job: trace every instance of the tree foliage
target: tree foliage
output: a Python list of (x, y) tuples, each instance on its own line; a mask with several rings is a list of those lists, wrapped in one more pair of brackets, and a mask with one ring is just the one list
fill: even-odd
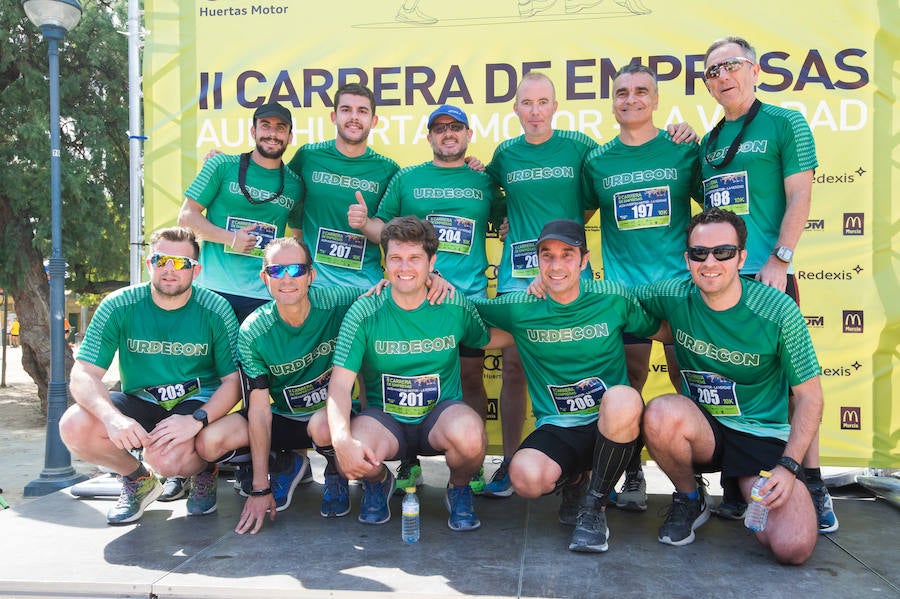
[[(68, 265), (67, 289), (75, 293), (100, 293), (128, 283), (129, 240), (128, 39), (116, 30), (125, 28), (127, 0), (81, 0), (83, 17), (59, 47), (62, 187), (62, 255)], [(20, 0), (0, 0), (0, 25), (7, 35), (0, 39), (0, 273), (0, 285), (12, 294), (22, 327), (23, 365), (38, 385), (43, 405), (49, 373), (49, 291), (42, 261), (51, 254), (48, 47), (35, 26), (26, 17)]]

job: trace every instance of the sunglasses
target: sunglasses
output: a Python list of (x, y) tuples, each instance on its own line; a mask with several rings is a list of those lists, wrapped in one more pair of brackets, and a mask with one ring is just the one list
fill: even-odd
[(286, 277), (284, 276), (297, 277), (305, 275), (310, 271), (310, 265), (297, 263), (284, 265), (278, 264), (272, 264), (267, 266), (263, 269), (269, 276), (278, 279)]
[(430, 129), (431, 132), (437, 134), (442, 134), (448, 130), (457, 133), (464, 131), (467, 127), (463, 123), (457, 122), (451, 123), (441, 123), (432, 125)]
[(717, 261), (726, 261), (735, 257), (741, 249), (734, 245), (721, 245), (710, 248), (702, 246), (691, 246), (687, 248), (688, 257), (691, 261), (700, 262), (705, 261), (711, 252), (713, 256)]
[(164, 268), (170, 260), (171, 261), (174, 269), (177, 270), (187, 270), (199, 264), (199, 262), (189, 257), (154, 253), (148, 259), (149, 264), (158, 268)]
[(744, 57), (733, 57), (719, 63), (711, 65), (705, 70), (704, 75), (705, 79), (708, 80), (718, 78), (723, 68), (730, 73), (734, 72), (741, 68), (744, 63), (754, 64), (752, 61)]

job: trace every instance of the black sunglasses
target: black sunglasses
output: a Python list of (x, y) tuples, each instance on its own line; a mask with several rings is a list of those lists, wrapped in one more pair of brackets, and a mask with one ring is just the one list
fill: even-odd
[(734, 245), (721, 245), (710, 248), (702, 246), (691, 246), (687, 248), (688, 257), (691, 261), (700, 262), (705, 261), (711, 252), (713, 256), (717, 261), (726, 261), (735, 257), (740, 250), (740, 248)]
[(309, 272), (311, 267), (306, 264), (295, 263), (286, 265), (276, 264), (272, 264), (263, 268), (265, 273), (274, 278), (279, 279), (286, 276), (295, 277), (303, 276)]

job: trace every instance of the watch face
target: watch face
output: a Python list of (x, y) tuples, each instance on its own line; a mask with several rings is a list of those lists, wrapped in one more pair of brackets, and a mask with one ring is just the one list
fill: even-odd
[(203, 421), (207, 419), (207, 413), (202, 409), (197, 409), (193, 414), (193, 418), (199, 421)]
[(779, 259), (785, 262), (790, 262), (793, 255), (793, 251), (789, 248), (782, 246), (777, 249), (776, 255)]

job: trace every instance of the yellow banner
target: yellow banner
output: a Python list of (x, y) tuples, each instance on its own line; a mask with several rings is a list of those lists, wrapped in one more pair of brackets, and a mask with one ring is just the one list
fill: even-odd
[[(617, 135), (610, 99), (611, 77), (619, 67), (636, 60), (657, 70), (660, 81), (660, 104), (655, 124), (687, 121), (699, 132), (709, 131), (723, 112), (706, 91), (702, 77), (704, 51), (711, 41), (728, 34), (744, 36), (756, 47), (761, 67), (759, 96), (763, 101), (800, 110), (813, 128), (818, 157), (811, 214), (795, 258), (803, 310), (824, 371), (825, 407), (821, 432), (821, 456), (825, 465), (899, 467), (900, 410), (895, 411), (900, 313), (897, 258), (898, 187), (895, 140), (899, 126), (893, 100), (898, 89), (895, 62), (900, 52), (897, 0), (828, 2), (828, 27), (820, 26), (821, 1), (760, 0), (755, 3), (645, 0), (458, 0), (452, 4), (425, 0), (343, 1), (340, 5), (292, 0), (144, 0), (147, 37), (143, 69), (145, 100), (145, 231), (174, 223), (185, 190), (210, 148), (234, 153), (250, 147), (251, 113), (256, 106), (273, 99), (293, 109), (295, 147), (335, 136), (329, 117), (333, 92), (344, 82), (360, 81), (376, 91), (379, 121), (370, 137), (371, 147), (406, 166), (430, 159), (424, 120), (437, 104), (448, 102), (465, 108), (475, 135), (469, 151), (487, 162), (499, 142), (522, 133), (511, 103), (518, 79), (528, 70), (541, 69), (554, 80), (560, 105), (554, 126), (582, 131), (602, 143)], [(660, 347), (653, 352), (647, 398), (670, 389)], [(485, 361), (494, 418), (498, 388), (491, 355)], [(600, 270), (597, 223), (591, 222), (593, 267)], [(493, 452), (499, 449), (499, 428), (493, 420), (489, 430)]]

